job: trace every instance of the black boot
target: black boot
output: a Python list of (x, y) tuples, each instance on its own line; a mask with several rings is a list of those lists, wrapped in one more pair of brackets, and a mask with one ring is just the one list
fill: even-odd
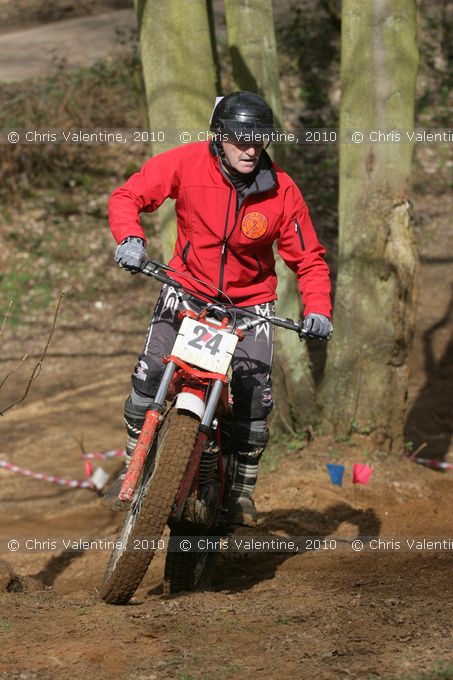
[(252, 497), (255, 487), (258, 475), (259, 462), (265, 447), (260, 447), (250, 451), (238, 452), (234, 457), (234, 466), (229, 496), (224, 506), (224, 510), (227, 522), (233, 525), (239, 525), (253, 527), (257, 525), (257, 511)]
[(129, 502), (121, 501), (118, 497), (128, 469), (131, 458), (137, 444), (144, 422), (147, 408), (141, 405), (139, 406), (133, 403), (129, 396), (125, 403), (124, 416), (127, 432), (126, 455), (125, 462), (117, 477), (113, 481), (105, 493), (103, 499), (103, 504), (110, 509), (122, 511), (127, 510), (130, 504)]
[(252, 496), (257, 482), (259, 462), (269, 438), (269, 432), (265, 419), (250, 420), (238, 417), (233, 419), (229, 450), (230, 468), (228, 472), (230, 490), (223, 509), (228, 524), (255, 527), (257, 522), (257, 512)]

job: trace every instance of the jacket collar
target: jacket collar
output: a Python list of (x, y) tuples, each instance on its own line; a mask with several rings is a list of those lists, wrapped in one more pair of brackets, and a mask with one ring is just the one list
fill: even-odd
[[(277, 188), (278, 184), (277, 177), (273, 163), (268, 153), (264, 150), (263, 150), (260, 157), (254, 182), (251, 185), (246, 192), (247, 195), (252, 194), (263, 193), (271, 190)], [(209, 145), (210, 154), (214, 157), (218, 168), (227, 181), (231, 183), (227, 175), (222, 168), (220, 161), (220, 151), (218, 143), (211, 141)]]

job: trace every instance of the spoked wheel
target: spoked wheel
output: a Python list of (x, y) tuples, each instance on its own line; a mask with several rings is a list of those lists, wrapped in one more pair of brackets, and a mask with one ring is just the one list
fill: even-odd
[(128, 602), (140, 584), (154, 555), (158, 540), (162, 535), (173, 506), (174, 500), (187, 466), (199, 426), (199, 421), (193, 416), (186, 413), (182, 414), (172, 408), (160, 429), (153, 447), (155, 452), (151, 451), (140, 481), (139, 485), (116, 540), (116, 546), (111, 555), (100, 591), (100, 595), (108, 604), (124, 604)]

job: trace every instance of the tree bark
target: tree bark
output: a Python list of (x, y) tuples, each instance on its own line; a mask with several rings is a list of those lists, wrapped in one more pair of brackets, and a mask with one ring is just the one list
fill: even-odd
[(263, 97), (273, 109), (275, 118), (278, 126), (282, 126), (283, 116), (283, 110), (280, 93), (277, 52), (272, 5), (272, 0), (225, 0), (225, 11), (228, 35), (228, 45), (233, 67), (233, 76), (238, 89), (254, 92)]
[[(215, 43), (206, 0), (167, 0), (163, 3), (156, 0), (134, 0), (139, 23), (142, 66), (145, 84), (150, 130), (165, 130), (165, 142), (153, 142), (153, 153), (157, 154), (180, 144), (179, 134), (185, 130), (192, 135), (192, 141), (197, 141), (196, 132), (208, 130), (210, 117), (215, 101), (218, 76), (215, 60)], [(173, 204), (168, 199), (158, 211), (163, 257), (167, 260), (172, 254), (176, 233), (176, 225)]]
[[(416, 78), (418, 63), (416, 41), (416, 0), (343, 0), (340, 133), (339, 270), (334, 311), (335, 335), (330, 345), (321, 397), (325, 424), (339, 436), (355, 431), (374, 434), (379, 445), (388, 450), (401, 448), (407, 395), (409, 362), (414, 326), (415, 287), (417, 256), (413, 239), (411, 209), (408, 197), (413, 149), (404, 131), (413, 127)], [(370, 142), (370, 131), (400, 131), (402, 143)], [(343, 142), (355, 130), (363, 133), (363, 143)]]
[[(228, 44), (232, 62), (234, 79), (238, 89), (252, 91), (263, 97), (273, 110), (277, 128), (284, 128), (284, 116), (280, 90), (277, 51), (272, 6), (272, 0), (225, 0), (225, 8), (228, 36)], [(278, 331), (277, 335), (273, 377), (275, 404), (275, 417), (281, 428), (291, 433), (298, 429), (309, 418), (314, 402), (314, 385), (310, 370), (307, 350), (294, 333)], [(277, 314), (298, 319), (301, 313), (301, 304), (294, 273), (277, 257), (278, 293)], [(270, 147), (269, 151), (276, 162), (280, 165), (285, 165), (285, 147), (281, 144)]]

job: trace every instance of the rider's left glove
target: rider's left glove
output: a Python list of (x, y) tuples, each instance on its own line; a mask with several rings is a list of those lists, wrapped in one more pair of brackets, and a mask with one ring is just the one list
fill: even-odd
[(310, 313), (305, 317), (302, 328), (307, 334), (309, 338), (315, 338), (321, 341), (329, 341), (333, 332), (333, 326), (329, 318), (323, 315), (315, 313)]
[(146, 247), (146, 243), (142, 238), (134, 236), (129, 236), (122, 241), (115, 251), (114, 259), (119, 265), (121, 267), (132, 272), (137, 272), (141, 270), (142, 266), (147, 259)]

